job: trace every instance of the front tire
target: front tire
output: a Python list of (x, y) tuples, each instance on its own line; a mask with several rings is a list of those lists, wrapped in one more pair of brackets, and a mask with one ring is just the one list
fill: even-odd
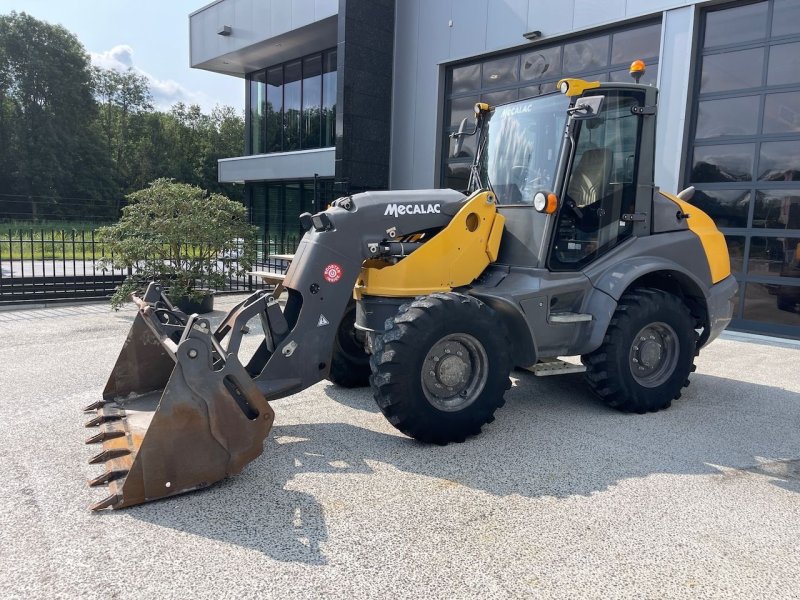
[(602, 347), (581, 359), (587, 368), (586, 379), (593, 391), (608, 405), (624, 412), (647, 413), (669, 408), (673, 399), (680, 398), (682, 388), (688, 385), (688, 375), (695, 370), (694, 358), (697, 354), (697, 337), (694, 320), (685, 304), (677, 297), (661, 290), (644, 288), (627, 292), (622, 296), (610, 323)]
[(438, 293), (420, 298), (400, 307), (397, 314), (387, 321), (387, 330), (376, 338), (371, 363), (372, 373), (371, 382), (377, 404), (390, 423), (405, 434), (421, 441), (443, 445), (452, 442), (462, 442), (468, 437), (479, 433), (483, 425), (494, 421), (494, 412), (504, 404), (503, 394), (510, 386), (510, 342), (498, 316), (490, 307), (474, 297), (455, 293)]

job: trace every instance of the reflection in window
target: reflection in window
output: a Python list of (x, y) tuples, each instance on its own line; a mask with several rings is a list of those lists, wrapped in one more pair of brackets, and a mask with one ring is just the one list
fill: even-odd
[(267, 115), (266, 119), (267, 135), (267, 141), (266, 152), (280, 152), (282, 149), (283, 127), (283, 71), (281, 67), (267, 70)]
[(749, 209), (751, 194), (746, 190), (702, 190), (696, 190), (691, 203), (707, 213), (715, 222), (718, 227), (737, 228), (747, 227)]
[(261, 72), (256, 74), (252, 77), (249, 85), (250, 89), (250, 128), (251, 150), (252, 154), (258, 154), (266, 152), (266, 148), (264, 132), (265, 124), (266, 94), (265, 73)]
[(757, 133), (757, 124), (760, 96), (745, 96), (734, 98), (703, 101), (699, 103), (696, 134), (698, 139), (726, 136), (751, 135)]
[(789, 92), (787, 93), (776, 93), (767, 95), (765, 102), (763, 133), (781, 133), (800, 132), (800, 92)]
[(318, 55), (304, 59), (303, 64), (302, 115), (302, 148), (315, 148), (320, 147), (321, 104), (322, 88), (322, 56)]
[(482, 101), (487, 103), (491, 106), (495, 106), (518, 100), (518, 92), (517, 88), (512, 90), (507, 90), (482, 94), (481, 99)]
[(444, 187), (456, 190), (462, 191), (467, 190), (469, 179), (471, 163), (453, 163), (446, 166)]
[(700, 91), (704, 93), (716, 92), (757, 87), (761, 85), (763, 69), (764, 48), (759, 48), (716, 54), (703, 57)]
[(609, 36), (601, 36), (594, 38), (571, 43), (564, 46), (564, 61), (563, 70), (565, 74), (572, 74), (582, 71), (605, 67), (608, 63)]
[(800, 55), (800, 43), (790, 43), (790, 44), (771, 45), (769, 58), (768, 75), (767, 81), (768, 85), (776, 85), (795, 84), (800, 83), (800, 61), (798, 61), (798, 55)]
[(797, 280), (787, 279), (785, 281), (769, 284), (751, 282), (746, 284), (745, 292), (743, 318), (745, 319), (778, 325), (789, 326), (800, 326), (800, 312), (797, 307), (800, 303), (800, 285), (790, 285)]
[(475, 96), (466, 96), (468, 97), (455, 98), (451, 100), (450, 107), (450, 115), (451, 113), (450, 124), (453, 127), (458, 127), (463, 119), (466, 118), (473, 120), (475, 115), (474, 110), (475, 104), (479, 101), (479, 97)]
[(484, 63), (483, 68), (483, 87), (493, 87), (513, 83), (518, 80), (519, 60), (519, 56), (512, 56), (499, 59), (491, 60)]
[(759, 179), (769, 181), (800, 181), (800, 140), (783, 142), (765, 142), (761, 144), (759, 167)]
[(753, 220), (753, 227), (777, 229), (800, 229), (800, 190), (761, 190), (756, 193)]
[(452, 68), (452, 93), (464, 92), (480, 88), (480, 74), (481, 68), (480, 64), (475, 64), (471, 65), (461, 66)]
[[(629, 68), (625, 68), (610, 73), (610, 81), (615, 82), (634, 83), (634, 81), (630, 74)], [(646, 85), (656, 85), (657, 75), (657, 68), (651, 68), (648, 64), (648, 68), (644, 74), (640, 79), (639, 83)]]
[(301, 146), (300, 141), (301, 122), (300, 117), (302, 88), (301, 79), (302, 65), (301, 61), (285, 64), (284, 73), (284, 151), (299, 150)]
[(743, 263), (745, 239), (745, 236), (725, 236), (725, 240), (727, 245), (728, 251), (730, 257), (731, 271), (737, 273), (741, 272), (743, 269)]
[(329, 147), (335, 145), (336, 100), (337, 92), (337, 52), (334, 51), (324, 54), (323, 81), (322, 116), (322, 134), (323, 138), (321, 143), (323, 147)]
[(547, 79), (560, 76), (561, 70), (561, 46), (546, 48), (522, 55), (521, 60), (521, 69), (520, 78), (525, 81), (526, 80), (534, 81), (545, 78)]
[(644, 59), (658, 56), (660, 43), (661, 23), (633, 29), (613, 34), (612, 41), (611, 64), (631, 62), (638, 59)]
[(748, 270), (750, 274), (800, 277), (800, 256), (798, 256), (798, 244), (800, 238), (792, 237), (755, 237), (751, 238)]
[(710, 47), (751, 40), (764, 39), (766, 35), (768, 2), (762, 2), (757, 4), (753, 4), (711, 12), (707, 13), (706, 19), (705, 42), (705, 47)]
[(522, 99), (538, 96), (556, 91), (556, 82), (550, 82), (537, 85), (520, 88), (519, 93), (519, 98)]
[(729, 145), (699, 146), (695, 148), (692, 172), (692, 181), (701, 183), (743, 181), (752, 180), (754, 144), (731, 144)]

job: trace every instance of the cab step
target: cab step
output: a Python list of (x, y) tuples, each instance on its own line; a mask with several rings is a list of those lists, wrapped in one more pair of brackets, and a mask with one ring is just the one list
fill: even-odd
[(586, 371), (586, 365), (570, 363), (556, 358), (548, 358), (541, 360), (532, 366), (524, 368), (537, 376), (547, 376), (568, 374), (577, 373), (581, 373)]

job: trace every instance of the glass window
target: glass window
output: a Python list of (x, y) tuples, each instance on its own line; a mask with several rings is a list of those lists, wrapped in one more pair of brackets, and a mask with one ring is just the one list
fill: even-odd
[(283, 125), (283, 71), (281, 67), (269, 69), (266, 73), (267, 87), (267, 105), (266, 109), (267, 135), (266, 152), (280, 152), (282, 149)]
[(743, 269), (743, 263), (745, 239), (745, 236), (725, 236), (725, 239), (730, 257), (731, 271), (737, 273), (741, 272)]
[(519, 93), (519, 98), (522, 99), (538, 96), (556, 91), (556, 82), (550, 82), (537, 85), (520, 88)]
[(754, 144), (730, 144), (728, 145), (698, 146), (694, 151), (691, 181), (701, 183), (747, 181), (752, 180)]
[(638, 147), (640, 118), (632, 113), (631, 107), (643, 104), (644, 96), (639, 92), (606, 93), (601, 113), (594, 119), (579, 122), (572, 169), (569, 175), (566, 194), (558, 214), (550, 262), (553, 268), (576, 268), (592, 260), (631, 235), (633, 228), (621, 220), (624, 214), (633, 213), (636, 194), (636, 158)]
[(519, 61), (519, 56), (512, 56), (488, 61), (483, 64), (483, 75), (482, 82), (484, 87), (494, 87), (504, 85), (512, 84), (518, 81)]
[(775, 0), (773, 8), (772, 36), (780, 36), (794, 34), (800, 34), (800, 3), (796, 0)]
[(756, 193), (756, 202), (754, 208), (753, 227), (777, 229), (800, 229), (800, 189), (793, 190), (761, 190)]
[(445, 139), (444, 141), (445, 147), (449, 146), (449, 152), (448, 157), (456, 159), (472, 159), (475, 155), (476, 150), (477, 136), (475, 135), (462, 136), (461, 148), (457, 156), (452, 155), (455, 149), (456, 140), (449, 134), (445, 134)]
[(756, 134), (758, 126), (758, 116), (760, 96), (746, 96), (734, 98), (699, 102), (696, 135), (698, 139), (735, 135), (735, 136)]
[(249, 85), (250, 89), (250, 129), (251, 151), (254, 154), (260, 154), (266, 152), (265, 134), (266, 120), (265, 122), (266, 99), (266, 76), (265, 72), (260, 72), (252, 75)]
[(707, 213), (719, 227), (738, 228), (747, 228), (751, 194), (746, 190), (706, 190), (700, 189), (695, 191), (691, 203)]
[(301, 127), (300, 111), (301, 107), (302, 85), (301, 70), (301, 61), (285, 64), (284, 73), (284, 150), (288, 151), (301, 149), (300, 139)]
[(452, 70), (452, 93), (459, 93), (474, 90), (480, 88), (481, 76), (480, 77), (481, 68), (480, 63), (470, 65), (455, 67)]
[(659, 56), (659, 51), (661, 32), (661, 24), (657, 23), (649, 26), (641, 27), (613, 34), (612, 43), (611, 64), (629, 63), (635, 60), (655, 57)]
[(467, 118), (470, 120), (474, 120), (474, 106), (479, 100), (479, 96), (466, 96), (468, 97), (454, 98), (450, 101), (450, 125), (453, 127), (458, 127), (463, 119)]
[[(634, 80), (630, 74), (629, 68), (626, 68), (610, 72), (610, 81), (617, 82), (634, 83)], [(644, 74), (640, 79), (639, 83), (646, 85), (656, 85), (658, 67), (649, 65)]]
[(303, 63), (302, 116), (302, 148), (321, 148), (321, 111), (322, 89), (322, 56), (318, 55), (304, 59)]
[(743, 318), (745, 319), (777, 325), (800, 326), (800, 312), (797, 307), (800, 302), (800, 285), (789, 285), (795, 280), (785, 280), (770, 284), (747, 282), (745, 292)]
[(444, 187), (456, 190), (462, 191), (467, 189), (470, 173), (471, 163), (452, 163), (447, 165), (445, 172), (445, 176)]
[(514, 101), (518, 99), (518, 89), (513, 89), (511, 90), (507, 90), (482, 94), (481, 99), (482, 101), (487, 103), (491, 106), (494, 106)]
[(607, 35), (571, 43), (565, 45), (564, 48), (563, 70), (565, 74), (573, 74), (583, 71), (587, 71), (604, 67), (608, 64), (609, 36)]
[(709, 47), (766, 38), (768, 2), (763, 2), (706, 13), (705, 47)]
[(335, 141), (336, 106), (337, 98), (337, 51), (331, 51), (324, 54), (323, 75), (322, 120), (322, 146), (326, 147), (335, 146)]
[(557, 47), (545, 48), (521, 55), (520, 79), (524, 81), (534, 81), (559, 77), (561, 73), (561, 46), (555, 46)]
[(764, 53), (764, 48), (755, 48), (739, 51), (734, 51), (705, 56), (702, 62), (700, 93), (718, 92), (756, 87), (761, 85), (762, 80)]
[(759, 179), (770, 181), (800, 181), (800, 140), (782, 142), (765, 142), (761, 144), (759, 167)]
[(776, 85), (795, 84), (800, 83), (800, 60), (797, 59), (800, 54), (800, 42), (797, 43), (783, 44), (771, 46), (769, 58), (768, 75), (767, 81), (768, 85)]
[(787, 93), (776, 93), (767, 95), (765, 102), (763, 133), (785, 133), (800, 132), (800, 92), (789, 92)]
[(786, 277), (800, 277), (800, 258), (798, 246), (799, 237), (761, 237), (753, 236), (751, 240), (748, 269), (749, 274), (772, 275)]

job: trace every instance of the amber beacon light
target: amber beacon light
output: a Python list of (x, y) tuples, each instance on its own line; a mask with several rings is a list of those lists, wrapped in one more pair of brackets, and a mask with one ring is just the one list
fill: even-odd
[(637, 84), (639, 83), (641, 77), (645, 74), (646, 68), (644, 61), (640, 60), (636, 60), (631, 63), (629, 73), (634, 79)]

